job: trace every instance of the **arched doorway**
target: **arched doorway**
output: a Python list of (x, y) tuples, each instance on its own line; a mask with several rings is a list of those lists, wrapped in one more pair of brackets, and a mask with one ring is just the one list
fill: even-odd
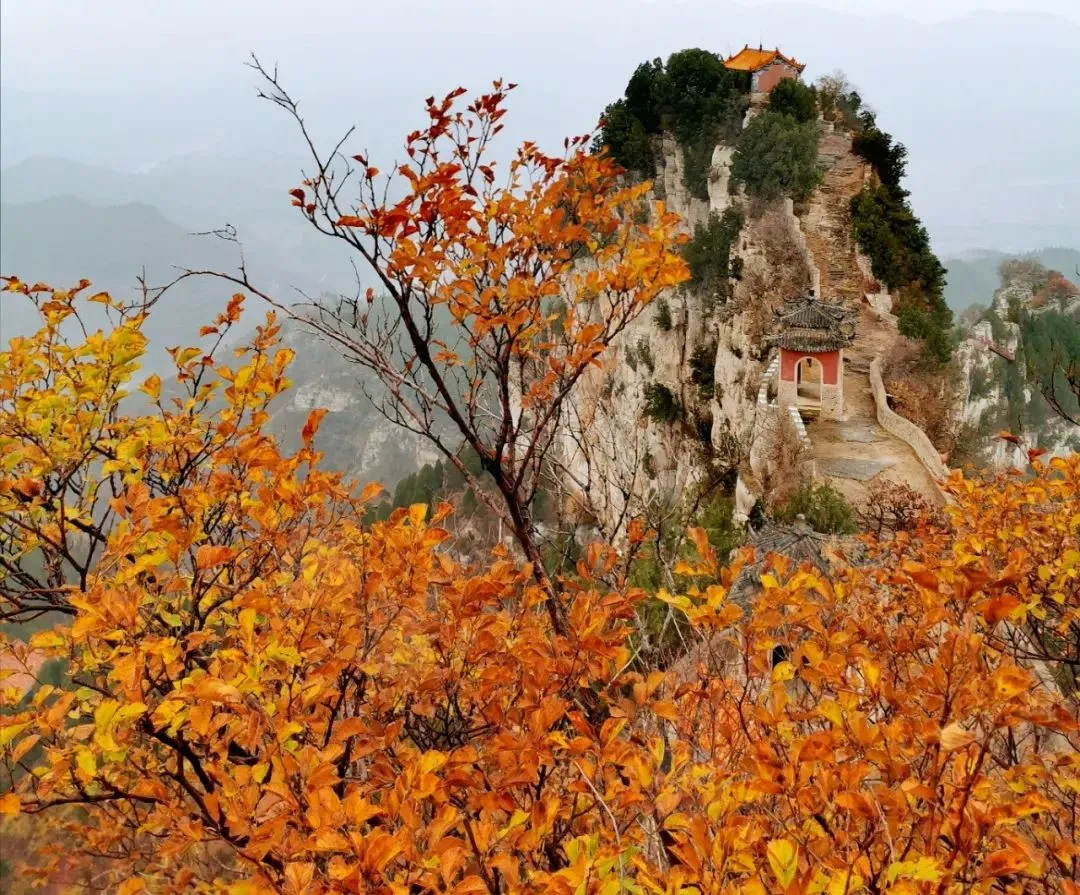
[(821, 363), (815, 358), (806, 356), (799, 359), (796, 366), (797, 402), (799, 407), (803, 407), (820, 409), (822, 394), (823, 369)]

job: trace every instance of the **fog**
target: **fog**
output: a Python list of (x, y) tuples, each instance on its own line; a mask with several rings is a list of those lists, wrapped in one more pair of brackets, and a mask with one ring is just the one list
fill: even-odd
[[(402, 136), (423, 121), (422, 98), (462, 85), (477, 90), (498, 76), (520, 83), (509, 109), (506, 145), (526, 137), (556, 148), (566, 135), (589, 131), (640, 61), (696, 45), (727, 54), (747, 43), (776, 45), (807, 63), (806, 80), (842, 68), (879, 115), (880, 124), (910, 148), (908, 188), (939, 252), (952, 253), (976, 247), (1016, 250), (1055, 244), (1080, 245), (1080, 182), (1075, 159), (1080, 141), (1080, 20), (1073, 0), (1026, 3), (908, 2), (899, 16), (885, 0), (798, 5), (558, 0), (532, 4), (475, 0), (450, 4), (208, 2), (5, 0), (0, 17), (0, 195), (6, 202), (34, 200), (61, 192), (79, 194), (79, 182), (97, 177), (19, 164), (40, 157), (60, 158), (134, 175), (167, 174), (178, 194), (166, 197), (148, 187), (145, 202), (181, 207), (188, 191), (214, 200), (190, 202), (192, 214), (165, 209), (185, 226), (216, 227), (229, 218), (230, 204), (288, 209), (287, 189), (295, 185), (304, 154), (296, 133), (281, 112), (255, 98), (255, 75), (243, 64), (251, 51), (279, 69), (320, 140), (331, 140), (350, 124), (358, 126), (356, 141), (383, 168), (399, 153)], [(300, 238), (268, 211), (243, 218), (259, 237), (296, 247)]]

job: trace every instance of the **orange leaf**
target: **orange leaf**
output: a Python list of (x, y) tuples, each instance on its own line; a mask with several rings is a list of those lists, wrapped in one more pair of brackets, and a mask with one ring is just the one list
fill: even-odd
[(1004, 595), (992, 599), (983, 604), (981, 610), (988, 623), (994, 624), (1008, 617), (1015, 609), (1021, 605), (1021, 601), (1012, 595)]
[(0, 795), (0, 816), (6, 816), (15, 815), (19, 813), (21, 805), (21, 800), (16, 794), (10, 792)]
[(308, 416), (302, 431), (302, 440), (305, 447), (310, 447), (314, 436), (317, 431), (322, 419), (328, 412), (326, 408), (316, 408), (309, 412)]
[(228, 562), (236, 555), (236, 551), (227, 546), (207, 544), (198, 548), (196, 555), (196, 566), (200, 569), (207, 569)]
[(965, 729), (958, 723), (953, 722), (941, 731), (940, 740), (943, 749), (947, 751), (955, 751), (963, 748), (973, 742), (975, 738), (973, 733)]

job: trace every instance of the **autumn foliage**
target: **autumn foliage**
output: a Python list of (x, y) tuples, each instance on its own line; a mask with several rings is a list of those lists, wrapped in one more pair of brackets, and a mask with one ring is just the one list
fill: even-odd
[[(166, 398), (157, 377), (135, 380), (150, 303), (127, 307), (84, 287), (62, 292), (10, 279), (3, 301), (34, 301), (42, 327), (0, 353), (0, 615), (13, 622), (55, 612), (53, 627), (3, 648), (19, 658), (28, 648), (68, 661), (68, 685), (38, 687), (27, 705), (12, 687), (3, 690), (0, 754), (12, 785), (0, 798), (3, 814), (48, 824), (25, 871), (45, 879), (93, 872), (95, 884), (124, 892), (646, 893), (1079, 892), (1080, 764), (1075, 670), (1080, 659), (1080, 456), (1033, 463), (1031, 474), (985, 483), (953, 480), (953, 505), (865, 548), (857, 565), (838, 557), (831, 575), (771, 560), (748, 611), (727, 597), (742, 562), (714, 556), (703, 531), (691, 531), (697, 557), (677, 568), (681, 592), (657, 595), (683, 612), (695, 637), (692, 650), (670, 670), (648, 668), (635, 651), (635, 611), (645, 594), (626, 585), (625, 554), (654, 535), (633, 523), (624, 550), (594, 543), (572, 574), (552, 583), (501, 547), (483, 568), (462, 568), (446, 548), (445, 510), (414, 506), (368, 524), (364, 508), (378, 494), (319, 468), (317, 411), (310, 416), (299, 453), (286, 456), (264, 430), (269, 403), (288, 388), (289, 351), (279, 345), (274, 314), (235, 352), (221, 345), (242, 314), (239, 296), (203, 333), (203, 345), (173, 350), (180, 398)], [(104, 305), (113, 323), (99, 332), (78, 326), (87, 302)], [(664, 277), (666, 230), (637, 273)], [(539, 338), (543, 328), (526, 314), (520, 324)]]

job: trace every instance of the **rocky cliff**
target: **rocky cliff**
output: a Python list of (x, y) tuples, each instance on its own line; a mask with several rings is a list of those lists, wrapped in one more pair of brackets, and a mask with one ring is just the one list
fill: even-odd
[(794, 421), (794, 432), (804, 442), (804, 466), (857, 506), (880, 479), (908, 485), (931, 503), (941, 503), (942, 464), (923, 432), (905, 419), (906, 429), (882, 425), (882, 419), (899, 419), (885, 403), (884, 389), (876, 402), (870, 375), (872, 361), (888, 354), (901, 339), (889, 294), (877, 281), (853, 236), (851, 201), (875, 176), (867, 163), (853, 152), (851, 136), (821, 122), (817, 162), (823, 176), (817, 189), (796, 207), (789, 198), (764, 203), (731, 186), (732, 148), (720, 143), (713, 152), (707, 201), (693, 196), (685, 187), (683, 151), (671, 136), (657, 139), (654, 194), (682, 216), (691, 235), (735, 209), (742, 225), (731, 247), (732, 288), (718, 298), (715, 285), (696, 280), (664, 297), (621, 336), (604, 363), (579, 389), (569, 438), (571, 477), (588, 514), (614, 537), (629, 512), (664, 513), (693, 500), (701, 485), (740, 470), (737, 510), (744, 513), (768, 485), (771, 445), (787, 417), (771, 404), (769, 351), (764, 338), (772, 328), (772, 311), (784, 300), (812, 288), (829, 301), (840, 301), (858, 313), (855, 343), (846, 351), (845, 404), (841, 421)]
[(283, 344), (296, 352), (289, 374), (295, 385), (272, 406), (269, 428), (280, 440), (286, 451), (300, 448), (300, 435), (309, 412), (317, 407), (329, 410), (320, 426), (317, 448), (325, 454), (324, 466), (364, 481), (379, 481), (391, 490), (400, 478), (439, 458), (428, 443), (392, 423), (381, 414), (368, 395), (378, 401), (379, 389), (372, 376), (360, 367), (347, 361), (340, 352), (294, 323), (283, 327)]
[[(992, 301), (978, 322), (968, 326), (955, 355), (959, 376), (959, 415), (963, 430), (961, 460), (980, 466), (1027, 468), (1027, 448), (1043, 449), (1050, 455), (1062, 455), (1080, 449), (1080, 427), (1062, 418), (1046, 401), (1029, 371), (1029, 360), (1039, 361), (1038, 355), (1056, 350), (1062, 359), (1080, 343), (1080, 297), (1065, 290), (1053, 300), (1046, 300), (1045, 288), (1027, 277), (1012, 278), (1006, 274)], [(1062, 341), (1049, 346), (1040, 339), (1040, 322), (1048, 323)], [(1019, 445), (998, 436), (1003, 429), (1018, 437)], [(1068, 390), (1059, 383), (1058, 393), (1068, 400)]]
[(692, 195), (685, 186), (683, 153), (673, 137), (659, 139), (654, 195), (682, 217), (688, 234), (720, 219), (729, 208), (738, 211), (742, 223), (731, 250), (739, 276), (729, 291), (719, 295), (715, 285), (692, 282), (662, 297), (624, 332), (604, 359), (603, 369), (592, 372), (577, 390), (567, 438), (570, 476), (589, 517), (614, 535), (630, 510), (673, 508), (711, 475), (735, 468), (749, 450), (759, 381), (766, 362), (765, 336), (772, 308), (784, 297), (806, 289), (812, 283), (805, 242), (790, 202), (756, 203), (730, 188), (731, 147), (719, 145), (713, 151), (707, 202)]

